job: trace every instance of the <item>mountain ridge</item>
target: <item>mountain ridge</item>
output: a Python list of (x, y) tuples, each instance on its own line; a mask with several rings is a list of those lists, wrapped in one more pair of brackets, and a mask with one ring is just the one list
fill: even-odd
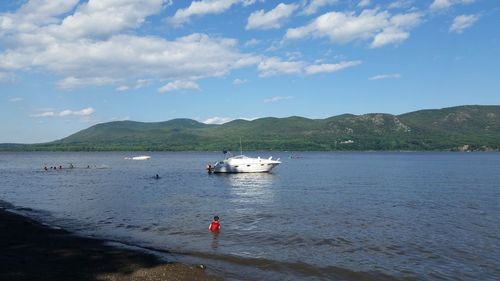
[(243, 139), (245, 150), (364, 150), (405, 150), (488, 151), (500, 149), (500, 106), (492, 105), (465, 105), (440, 109), (427, 109), (396, 115), (384, 113), (370, 113), (359, 115), (343, 114), (322, 119), (312, 119), (296, 116), (282, 118), (270, 117), (261, 118), (250, 121), (239, 119), (222, 124), (205, 124), (188, 118), (179, 118), (161, 122), (117, 121), (97, 124), (56, 141), (37, 144), (0, 144), (0, 151), (12, 150), (43, 151), (111, 151), (115, 150), (152, 151), (212, 151), (226, 149), (238, 149), (239, 139)]

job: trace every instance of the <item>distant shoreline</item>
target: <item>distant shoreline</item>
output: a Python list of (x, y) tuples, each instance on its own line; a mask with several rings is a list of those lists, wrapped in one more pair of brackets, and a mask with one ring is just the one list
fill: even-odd
[(112, 280), (116, 281), (133, 280), (224, 280), (221, 278), (207, 275), (202, 269), (184, 264), (161, 261), (158, 257), (151, 254), (106, 245), (106, 241), (97, 239), (80, 237), (64, 230), (51, 228), (31, 219), (4, 209), (0, 207), (0, 250), (2, 254), (0, 258), (0, 280), (8, 281), (39, 280)]
[[(264, 149), (260, 150), (247, 150), (243, 153), (262, 152), (296, 153), (314, 152), (335, 153), (356, 153), (363, 152), (370, 153), (377, 152), (400, 153), (431, 153), (435, 152), (466, 153), (475, 152), (484, 153), (493, 152), (491, 153), (500, 152), (500, 149), (469, 150), (453, 150), (449, 149), (445, 150), (375, 150), (275, 150)], [(161, 152), (184, 153), (217, 153), (222, 151), (214, 150), (17, 150), (3, 149), (0, 143), (0, 153), (5, 152), (20, 152), (24, 153), (51, 152), (105, 152), (128, 153), (156, 153)]]
[(268, 117), (251, 120), (235, 120), (221, 124), (206, 124), (190, 119), (174, 119), (162, 122), (117, 121), (97, 124), (55, 141), (40, 143), (0, 143), (0, 151), (189, 151), (217, 151), (228, 150), (239, 151), (242, 146), (244, 151), (261, 151), (265, 150), (280, 151), (500, 151), (500, 106), (465, 105), (434, 110), (422, 110), (396, 115), (381, 113), (372, 113), (360, 115), (344, 114), (322, 119), (312, 119), (296, 116), (282, 118)]

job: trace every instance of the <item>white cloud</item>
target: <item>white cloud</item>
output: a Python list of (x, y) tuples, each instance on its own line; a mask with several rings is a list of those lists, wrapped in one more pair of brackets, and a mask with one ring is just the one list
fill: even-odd
[(280, 3), (273, 9), (267, 12), (261, 10), (254, 12), (249, 16), (246, 27), (247, 30), (254, 29), (275, 29), (280, 28), (285, 20), (292, 15), (293, 12), (298, 8), (298, 4), (288, 4)]
[(191, 2), (190, 6), (184, 9), (177, 10), (173, 17), (169, 18), (168, 21), (172, 24), (177, 25), (181, 25), (189, 21), (191, 17), (196, 16), (200, 16), (208, 14), (219, 14), (224, 12), (230, 9), (234, 5), (240, 3), (244, 6), (252, 5), (256, 0), (202, 0), (200, 1), (195, 1)]
[(137, 89), (147, 86), (151, 81), (148, 79), (140, 79), (136, 81), (135, 88)]
[(57, 87), (61, 89), (68, 90), (79, 88), (87, 86), (98, 86), (111, 85), (119, 81), (118, 79), (115, 79), (107, 77), (97, 77), (81, 78), (77, 78), (73, 76), (72, 76), (64, 78), (64, 79), (57, 82)]
[(264, 99), (264, 103), (272, 103), (281, 101), (286, 100), (293, 99), (293, 97), (291, 96), (275, 96), (270, 98)]
[(34, 0), (26, 2), (16, 13), (6, 13), (0, 14), (0, 34), (18, 31), (26, 32), (34, 30), (40, 25), (46, 25), (58, 22), (57, 16), (65, 13), (71, 10), (78, 4), (79, 0), (49, 0), (33, 1)]
[(62, 111), (57, 115), (61, 117), (74, 116), (88, 116), (92, 115), (95, 111), (92, 107), (88, 107), (78, 111), (73, 111), (68, 109)]
[(311, 65), (306, 67), (305, 70), (306, 74), (313, 75), (311, 74), (325, 73), (329, 73), (334, 72), (350, 67), (356, 66), (362, 63), (361, 61), (357, 60), (355, 61), (345, 61), (335, 64), (327, 64)]
[(130, 117), (128, 116), (122, 117), (118, 117), (114, 116), (116, 117), (112, 117), (108, 120), (111, 121), (125, 121), (130, 120)]
[(372, 48), (378, 48), (389, 44), (398, 43), (404, 41), (409, 37), (409, 33), (401, 30), (397, 28), (385, 28), (384, 31), (376, 35), (373, 41), (370, 46)]
[[(28, 69), (34, 67), (40, 67), (67, 77), (57, 84), (62, 89), (68, 89), (90, 85), (105, 85), (112, 84), (137, 77), (175, 80), (184, 79), (198, 79), (224, 75), (233, 69), (255, 65), (260, 61), (259, 57), (243, 54), (235, 49), (236, 40), (221, 38), (211, 38), (207, 35), (201, 34), (194, 34), (171, 41), (153, 37), (140, 37), (128, 35), (120, 35), (114, 36), (104, 41), (79, 40), (74, 42), (55, 42), (40, 46), (20, 46), (16, 49), (9, 50), (0, 54), (0, 68), (21, 69)], [(99, 76), (95, 77), (96, 72)]]
[(330, 12), (320, 16), (307, 25), (301, 27), (288, 29), (284, 38), (287, 40), (302, 39), (308, 37), (327, 37), (334, 43), (347, 43), (356, 40), (368, 40), (372, 39), (371, 48), (377, 48), (389, 44), (399, 43), (405, 40), (409, 37), (409, 30), (419, 24), (421, 20), (422, 14), (415, 12), (416, 13), (397, 14), (393, 16), (387, 11), (369, 10), (364, 10), (358, 16), (353, 12), (344, 13), (340, 12)]
[(222, 124), (235, 120), (234, 118), (226, 117), (212, 117), (202, 121), (202, 122), (206, 124)]
[(60, 112), (56, 114), (55, 112), (51, 110), (49, 111), (45, 111), (41, 113), (31, 115), (29, 116), (38, 118), (45, 117), (88, 117), (94, 113), (95, 111), (92, 107), (88, 107), (77, 111), (75, 111), (67, 109)]
[(390, 9), (397, 9), (408, 8), (413, 4), (413, 0), (398, 0), (389, 4), (388, 7)]
[(401, 77), (402, 76), (398, 73), (393, 73), (395, 74), (382, 74), (373, 76), (367, 79), (372, 80), (376, 80), (393, 79), (397, 79)]
[(130, 89), (129, 86), (123, 85), (118, 87), (117, 86), (116, 91), (126, 91)]
[(446, 9), (454, 5), (461, 4), (469, 4), (474, 2), (476, 0), (434, 0), (432, 4), (431, 3), (430, 8), (432, 11), (436, 11)]
[(304, 7), (303, 12), (303, 14), (308, 15), (310, 15), (315, 13), (321, 8), (328, 5), (332, 5), (337, 3), (339, 1), (337, 0), (310, 0), (308, 4)]
[(300, 74), (305, 64), (303, 62), (291, 61), (282, 61), (281, 59), (274, 57), (270, 57), (272, 58), (267, 58), (262, 60), (258, 65), (258, 69), (261, 77), (267, 77), (280, 74)]
[(51, 117), (55, 116), (55, 113), (52, 111), (45, 111), (47, 112), (37, 113), (39, 114), (35, 114), (29, 115), (32, 117), (38, 118), (45, 117)]
[[(172, 40), (167, 40), (161, 37), (132, 35), (128, 30), (139, 27), (144, 21), (146, 17), (160, 11), (166, 2), (162, 0), (134, 1), (130, 0), (118, 1), (106, 0), (99, 1), (91, 0), (74, 7), (74, 14), (67, 7), (60, 10), (71, 14), (62, 19), (52, 19), (46, 24), (38, 24), (38, 21), (29, 22), (29, 18), (24, 18), (27, 13), (23, 7), (13, 14), (0, 14), (0, 40), (8, 40), (11, 44), (0, 53), (0, 73), (22, 70), (40, 69), (63, 77), (57, 84), (60, 89), (69, 89), (91, 85), (130, 85), (135, 81), (156, 79), (161, 80), (193, 80), (224, 75), (234, 69), (257, 65), (262, 58), (249, 54), (242, 54), (236, 47), (236, 40), (227, 38), (213, 37), (203, 34), (193, 34)], [(9, 24), (11, 18), (22, 19), (26, 24)], [(8, 30), (2, 27), (10, 26)]]
[(256, 39), (252, 39), (248, 40), (247, 42), (245, 42), (244, 46), (246, 47), (250, 47), (258, 45), (260, 42), (260, 40)]
[[(147, 17), (156, 14), (169, 5), (171, 1), (159, 0), (146, 0), (142, 1), (128, 0), (112, 0), (66, 1), (32, 0), (13, 13), (0, 13), (0, 40), (8, 42), (0, 52), (0, 79), (4, 80), (15, 72), (28, 71), (38, 71), (56, 75), (59, 81), (55, 85), (60, 89), (66, 90), (89, 86), (112, 86), (118, 91), (145, 86), (153, 81), (190, 81), (186, 89), (198, 89), (196, 81), (207, 78), (224, 76), (234, 70), (249, 67), (256, 67), (261, 77), (279, 74), (301, 74), (308, 63), (291, 59), (285, 60), (275, 57), (268, 57), (243, 53), (237, 47), (237, 40), (197, 33), (173, 39), (142, 35), (134, 31), (146, 21)], [(278, 25), (297, 8), (298, 4), (280, 4), (273, 10), (262, 14), (264, 21), (254, 28)], [(180, 84), (173, 82), (162, 87), (162, 91), (183, 88)], [(250, 0), (237, 0), (238, 5), (250, 5), (256, 1)], [(197, 1), (216, 5), (218, 1)], [(257, 44), (258, 40), (250, 40), (248, 45)]]
[(136, 1), (130, 0), (119, 1), (113, 0), (90, 0), (88, 3), (80, 5), (77, 9), (74, 14), (67, 17), (62, 21), (61, 25), (49, 27), (48, 31), (56, 34), (56, 36), (63, 36), (66, 38), (74, 37), (79, 38), (85, 36), (95, 37), (108, 36), (120, 31), (127, 29), (135, 28), (141, 25), (147, 16), (158, 13), (161, 11), (165, 2), (161, 0)]
[(233, 82), (234, 85), (240, 85), (248, 82), (249, 81), (245, 79), (241, 79), (237, 78), (238, 79), (234, 79)]
[(200, 122), (207, 124), (223, 124), (232, 121), (237, 120), (241, 120), (252, 121), (259, 118), (260, 117), (246, 118), (242, 117), (238, 118), (226, 117), (217, 117), (218, 116), (214, 117), (208, 118), (205, 120)]
[(449, 32), (460, 33), (461, 33), (467, 28), (471, 26), (479, 19), (479, 15), (461, 15), (456, 17), (455, 17), (452, 24), (449, 29)]
[(370, 2), (372, 1), (368, 0), (362, 0), (358, 3), (358, 7), (364, 8), (370, 5), (371, 4)]
[[(150, 80), (148, 79), (138, 79), (135, 83), (134, 89), (139, 89), (146, 86), (150, 83)], [(130, 86), (126, 85), (122, 85), (117, 87), (116, 86), (116, 91), (126, 91), (130, 89)]]
[(175, 82), (170, 82), (157, 90), (161, 93), (163, 93), (184, 89), (189, 90), (199, 90), (199, 85), (192, 81), (173, 81)]

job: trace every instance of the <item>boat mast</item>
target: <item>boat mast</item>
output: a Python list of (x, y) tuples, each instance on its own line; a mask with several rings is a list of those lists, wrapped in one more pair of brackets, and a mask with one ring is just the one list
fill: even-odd
[(242, 155), (242, 147), (241, 136), (240, 139), (240, 155)]

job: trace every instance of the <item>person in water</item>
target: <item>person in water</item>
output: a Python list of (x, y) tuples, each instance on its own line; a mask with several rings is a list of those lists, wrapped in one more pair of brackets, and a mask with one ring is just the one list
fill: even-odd
[(220, 230), (221, 225), (220, 227), (219, 217), (218, 216), (214, 216), (213, 220), (210, 224), (208, 228), (211, 232), (219, 232)]
[(160, 177), (157, 173), (155, 176), (155, 179), (159, 179)]

